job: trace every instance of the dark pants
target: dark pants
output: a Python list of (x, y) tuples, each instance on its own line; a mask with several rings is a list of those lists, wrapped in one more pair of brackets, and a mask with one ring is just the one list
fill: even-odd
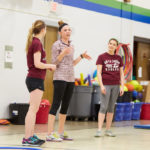
[(49, 114), (56, 115), (58, 109), (61, 103), (61, 107), (60, 112), (62, 114), (67, 114), (68, 107), (73, 93), (74, 86), (74, 82), (69, 82), (57, 80), (55, 80), (54, 82), (53, 80), (54, 90), (53, 101)]

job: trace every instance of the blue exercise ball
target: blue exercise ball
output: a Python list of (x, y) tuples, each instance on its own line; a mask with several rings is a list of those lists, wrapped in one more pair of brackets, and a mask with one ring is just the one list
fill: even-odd
[(137, 99), (138, 93), (138, 92), (134, 90), (132, 93), (132, 97), (135, 99)]

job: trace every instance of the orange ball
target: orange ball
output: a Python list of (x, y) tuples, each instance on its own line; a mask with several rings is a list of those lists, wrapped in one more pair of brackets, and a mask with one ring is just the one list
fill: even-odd
[(134, 86), (132, 84), (128, 83), (127, 82), (126, 86), (128, 89), (128, 91), (134, 91)]

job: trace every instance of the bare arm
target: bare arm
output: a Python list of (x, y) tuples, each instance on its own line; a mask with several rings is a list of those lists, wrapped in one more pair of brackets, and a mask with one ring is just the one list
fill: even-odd
[[(78, 64), (81, 60), (83, 58), (90, 60), (92, 59), (87, 53), (87, 51), (86, 51), (77, 58), (73, 61), (74, 66)], [(82, 57), (81, 58), (81, 56), (82, 56)]]
[(102, 65), (97, 65), (97, 73), (98, 79), (101, 89), (102, 93), (105, 94), (106, 94), (106, 90), (103, 84), (102, 79)]
[(78, 64), (81, 60), (82, 59), (80, 55), (79, 57), (74, 60), (73, 63), (74, 66)]
[(56, 65), (50, 64), (46, 64), (41, 62), (41, 52), (39, 51), (35, 53), (34, 54), (34, 64), (36, 68), (43, 69), (48, 69), (55, 70), (56, 69)]
[(120, 76), (121, 86), (120, 91), (120, 95), (121, 97), (124, 93), (124, 74), (123, 67), (121, 67), (120, 70)]

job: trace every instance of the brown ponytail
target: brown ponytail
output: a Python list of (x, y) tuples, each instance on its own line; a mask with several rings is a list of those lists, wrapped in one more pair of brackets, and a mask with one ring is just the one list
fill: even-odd
[(45, 23), (41, 20), (36, 20), (38, 21), (35, 21), (31, 28), (30, 27), (29, 31), (26, 44), (26, 53), (28, 53), (28, 50), (32, 42), (33, 36), (40, 33), (42, 29), (46, 27)]

